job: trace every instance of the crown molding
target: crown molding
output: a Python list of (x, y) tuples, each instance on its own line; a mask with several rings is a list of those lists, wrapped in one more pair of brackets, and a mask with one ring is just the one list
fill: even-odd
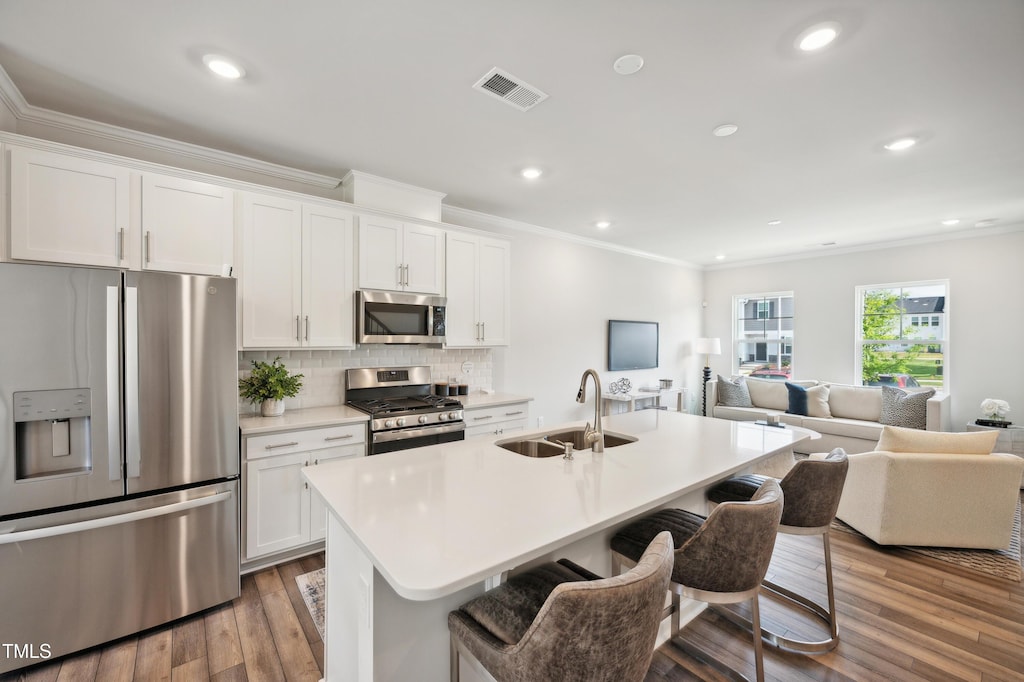
[[(442, 210), (444, 223), (472, 229), (479, 223), (489, 227), (536, 234), (541, 236), (655, 261), (693, 270), (701, 270), (699, 266), (689, 262), (622, 246), (598, 240), (480, 212), (444, 204)], [(471, 221), (471, 225), (463, 225), (458, 222), (459, 219)]]
[(214, 163), (244, 171), (326, 189), (336, 189), (341, 183), (341, 179), (321, 174), (310, 172), (168, 138), (95, 121), (34, 106), (27, 102), (4, 69), (0, 65), (0, 98), (17, 120), (148, 149), (172, 154), (204, 162)]

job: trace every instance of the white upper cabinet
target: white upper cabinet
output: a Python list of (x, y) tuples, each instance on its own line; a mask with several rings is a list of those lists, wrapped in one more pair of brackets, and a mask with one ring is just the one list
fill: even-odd
[(303, 345), (319, 347), (350, 348), (355, 347), (353, 254), (354, 238), (353, 215), (349, 212), (317, 205), (303, 205), (302, 254), (302, 292), (304, 324)]
[(446, 251), (447, 323), (446, 346), (453, 347), (503, 346), (509, 344), (509, 282), (510, 244), (506, 241), (453, 231), (448, 233)]
[(10, 258), (17, 259), (127, 268), (129, 243), (130, 174), (127, 169), (111, 164), (46, 151), (10, 146)]
[(445, 231), (439, 228), (364, 215), (360, 216), (358, 257), (359, 269), (359, 289), (375, 289), (433, 294), (442, 294), (444, 290)]
[(243, 266), (241, 274), (242, 286), (242, 345), (246, 348), (286, 348), (301, 347), (354, 348), (354, 293), (352, 269), (353, 253), (353, 216), (347, 211), (280, 198), (246, 193), (243, 198), (242, 235)]
[(207, 183), (156, 174), (147, 173), (142, 176), (142, 269), (210, 275), (228, 275), (233, 263), (233, 190)]

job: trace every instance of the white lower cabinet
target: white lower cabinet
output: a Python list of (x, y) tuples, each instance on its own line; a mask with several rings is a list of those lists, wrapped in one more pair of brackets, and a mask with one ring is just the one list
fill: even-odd
[(529, 413), (529, 401), (524, 401), (497, 406), (474, 408), (470, 407), (464, 408), (464, 419), (466, 426), (465, 434), (466, 438), (486, 436), (501, 436), (510, 435), (516, 432), (523, 431), (527, 428)]
[(243, 469), (244, 546), (243, 559), (249, 561), (273, 554), (301, 548), (325, 539), (326, 507), (318, 494), (311, 490), (300, 474), (304, 466), (314, 466), (342, 458), (365, 455), (365, 422), (339, 426), (291, 431), (243, 438), (243, 455), (245, 462)]

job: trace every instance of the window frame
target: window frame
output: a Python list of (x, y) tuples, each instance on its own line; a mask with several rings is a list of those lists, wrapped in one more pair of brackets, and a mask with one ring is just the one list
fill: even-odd
[[(902, 342), (916, 345), (937, 346), (941, 349), (942, 361), (942, 385), (935, 390), (946, 394), (950, 393), (950, 381), (951, 335), (950, 331), (951, 321), (951, 287), (949, 279), (930, 279), (866, 285), (856, 285), (854, 293), (855, 325), (853, 376), (853, 385), (863, 385), (863, 349), (865, 345), (889, 342)], [(943, 286), (944, 303), (941, 324), (927, 325), (933, 318), (932, 313), (916, 313), (930, 330), (940, 328), (944, 334), (938, 338), (929, 337), (921, 339), (907, 338), (901, 334), (900, 339), (876, 339), (864, 340), (863, 335), (864, 313), (864, 297), (866, 292), (879, 290), (896, 289), (902, 290), (929, 286)], [(904, 317), (912, 317), (905, 312)]]
[[(733, 295), (732, 300), (732, 337), (730, 346), (732, 354), (730, 362), (731, 372), (735, 375), (740, 373), (741, 360), (740, 343), (755, 344), (763, 343), (767, 346), (775, 346), (777, 353), (772, 353), (769, 347), (765, 354), (765, 365), (782, 366), (781, 356), (789, 356), (790, 367), (793, 367), (793, 347), (795, 343), (795, 293), (791, 291), (762, 292)], [(742, 323), (746, 320), (765, 321), (774, 319), (780, 320), (787, 319), (792, 321), (793, 330), (789, 330), (788, 336), (783, 336), (783, 330), (779, 328), (779, 338), (775, 339), (765, 337), (762, 342), (746, 338)], [(781, 300), (776, 303), (772, 300), (789, 298), (793, 301), (793, 315), (781, 317), (782, 308)], [(755, 301), (754, 318), (741, 317), (743, 306), (752, 301)], [(776, 317), (771, 317), (772, 306), (776, 307)], [(770, 359), (774, 355), (776, 360), (773, 364)]]

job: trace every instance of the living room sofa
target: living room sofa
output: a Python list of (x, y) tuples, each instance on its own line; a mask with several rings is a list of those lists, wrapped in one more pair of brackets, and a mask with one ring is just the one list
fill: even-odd
[[(785, 381), (759, 379), (747, 377), (746, 381), (752, 407), (738, 407), (721, 404), (718, 379), (712, 380), (707, 383), (707, 415), (717, 418), (744, 421), (766, 420), (770, 416), (777, 416), (782, 423), (812, 430), (820, 434), (820, 439), (804, 440), (794, 448), (797, 453), (828, 452), (839, 446), (849, 453), (873, 452), (882, 432), (883, 387), (828, 383), (810, 380), (788, 382), (808, 388), (827, 385), (827, 412), (830, 416), (806, 416), (787, 413), (789, 406), (789, 391)], [(949, 394), (938, 392), (926, 404), (926, 431), (952, 431)]]

